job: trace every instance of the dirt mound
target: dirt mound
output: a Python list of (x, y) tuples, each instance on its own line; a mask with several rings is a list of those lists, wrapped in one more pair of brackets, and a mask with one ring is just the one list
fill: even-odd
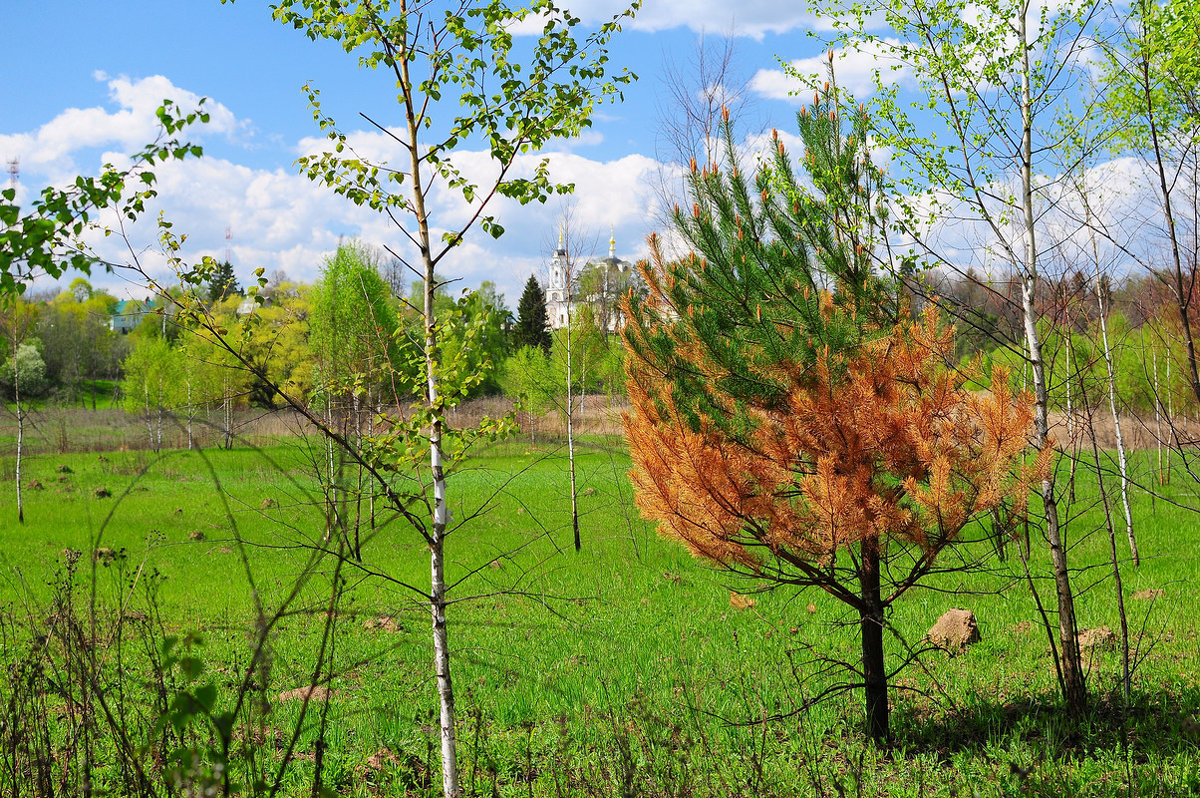
[(957, 608), (952, 608), (942, 615), (929, 631), (927, 637), (932, 644), (952, 654), (960, 654), (973, 644), (980, 641), (981, 637), (975, 616), (971, 611)]
[(279, 694), (278, 699), (280, 703), (309, 700), (312, 701), (327, 701), (332, 695), (331, 691), (327, 688), (323, 686), (305, 686), (286, 691)]
[(1117, 639), (1115, 633), (1107, 626), (1102, 626), (1094, 629), (1081, 630), (1077, 635), (1077, 639), (1080, 649), (1099, 649), (1104, 650), (1116, 648)]

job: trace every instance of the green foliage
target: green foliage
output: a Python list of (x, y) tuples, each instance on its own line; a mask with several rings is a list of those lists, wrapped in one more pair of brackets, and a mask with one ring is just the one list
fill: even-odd
[[(619, 97), (624, 86), (637, 77), (625, 71), (613, 76), (608, 68), (607, 42), (633, 11), (623, 12), (591, 34), (579, 31), (581, 20), (548, 0), (536, 0), (527, 6), (511, 6), (498, 0), (439, 8), (361, 2), (349, 3), (282, 0), (272, 6), (274, 18), (317, 39), (334, 39), (349, 53), (357, 54), (361, 66), (393, 73), (400, 89), (411, 88), (415, 93), (397, 96), (397, 102), (412, 109), (417, 129), (437, 128), (427, 148), (410, 156), (423, 162), (439, 180), (469, 203), (498, 194), (525, 204), (569, 191), (571, 187), (551, 182), (547, 159), (542, 159), (530, 177), (507, 173), (485, 192), (454, 165), (453, 153), (461, 144), (481, 140), (496, 163), (510, 165), (518, 155), (537, 152), (555, 138), (575, 136), (590, 125), (594, 104)], [(298, 159), (306, 174), (357, 204), (424, 216), (423, 199), (402, 190), (403, 183), (421, 179), (406, 169), (384, 169), (353, 154), (345, 156), (349, 144), (332, 119), (323, 113), (318, 89), (306, 86), (314, 118), (329, 135), (332, 150)], [(517, 51), (512, 26), (544, 20), (543, 32), (531, 52)], [(495, 238), (504, 232), (494, 217), (481, 211), (470, 221)], [(464, 230), (443, 235), (447, 248), (461, 241)]]
[[(876, 73), (874, 93), (870, 100), (871, 135), (876, 147), (890, 151), (890, 169), (902, 190), (894, 198), (907, 233), (928, 244), (932, 255), (951, 261), (957, 253), (944, 251), (928, 236), (942, 230), (938, 222), (947, 217), (980, 222), (995, 241), (987, 261), (1036, 272), (1036, 263), (1028, 263), (1009, 227), (1023, 215), (1018, 176), (1023, 158), (1023, 131), (1029, 131), (1031, 170), (1053, 174), (1059, 172), (1062, 130), (1052, 123), (1074, 112), (1083, 115), (1078, 87), (1083, 84), (1088, 61), (1087, 51), (1103, 33), (1092, 30), (1105, 6), (1095, 2), (1038, 7), (1022, 0), (993, 0), (983, 9), (969, 0), (949, 0), (930, 6), (918, 0), (873, 0), (867, 3), (827, 8), (830, 24), (838, 31), (837, 42), (848, 51), (869, 53), (889, 66)], [(1050, 196), (1050, 184), (1034, 183), (1035, 203)], [(791, 72), (805, 85), (813, 85), (815, 77)], [(914, 88), (916, 99), (901, 96)]]
[(146, 202), (156, 196), (154, 166), (169, 160), (201, 156), (202, 148), (184, 142), (179, 136), (185, 128), (198, 122), (207, 123), (209, 118), (202, 99), (198, 110), (186, 113), (171, 101), (166, 101), (156, 110), (161, 130), (156, 140), (131, 157), (129, 166), (121, 171), (107, 164), (98, 177), (79, 176), (66, 188), (47, 187), (35, 198), (30, 213), (23, 214), (15, 203), (16, 189), (7, 188), (0, 191), (0, 294), (22, 293), (33, 279), (43, 274), (56, 278), (71, 269), (88, 275), (97, 262), (78, 238), (91, 225), (101, 209), (111, 209), (127, 220), (135, 220), (145, 209)]
[[(589, 438), (579, 454), (582, 511), (600, 533), (588, 545), (586, 567), (563, 567), (552, 540), (570, 522), (556, 450), (513, 442), (480, 453), (459, 481), (464, 508), (483, 503), (502, 473), (510, 485), (477, 533), (463, 535), (447, 578), (460, 579), (481, 565), (498, 586), (514, 579), (521, 593), (457, 605), (456, 621), (471, 634), (472, 655), (457, 660), (455, 676), (473, 689), (460, 699), (463, 771), (478, 770), (477, 792), (540, 797), (557, 796), (569, 778), (579, 791), (620, 796), (624, 777), (643, 795), (728, 796), (727, 785), (752, 784), (756, 765), (765, 773), (757, 797), (778, 798), (827, 792), (879, 796), (960, 795), (1183, 796), (1200, 790), (1195, 754), (1200, 617), (1190, 557), (1150, 556), (1125, 586), (1129, 594), (1155, 587), (1166, 590), (1156, 601), (1127, 599), (1129, 611), (1156, 630), (1154, 651), (1140, 665), (1132, 709), (1098, 712), (1082, 733), (1066, 728), (1046, 658), (1046, 637), (1024, 625), (1039, 612), (1028, 592), (1010, 588), (1023, 574), (1015, 556), (991, 573), (936, 575), (932, 590), (896, 604), (889, 620), (904, 639), (918, 642), (941, 613), (968, 596), (985, 638), (960, 656), (929, 655), (922, 662), (947, 695), (935, 703), (909, 691), (896, 697), (897, 748), (886, 757), (871, 753), (849, 723), (854, 705), (835, 699), (788, 718), (799, 702), (829, 685), (828, 675), (807, 670), (803, 691), (795, 686), (797, 660), (806, 652), (843, 659), (856, 634), (832, 597), (818, 592), (798, 603), (787, 591), (754, 594), (749, 610), (731, 607), (730, 584), (680, 548), (659, 540), (629, 504), (628, 455)], [(260, 599), (270, 607), (283, 601), (309, 550), (279, 546), (283, 528), (321, 529), (323, 507), (298, 501), (305, 455), (292, 447), (178, 453), (157, 461), (139, 452), (91, 452), (30, 458), (28, 476), (49, 486), (27, 496), (29, 523), (0, 525), (9, 578), (0, 580), (0, 605), (42, 606), (68, 547), (90, 552), (95, 488), (120, 485), (151, 465), (119, 507), (101, 545), (129, 552), (130, 567), (162, 572), (158, 616), (177, 639), (171, 655), (201, 660), (198, 679), (188, 682), (177, 664), (168, 674), (167, 699), (211, 683), (219, 687), (213, 714), (225, 712), (250, 662), (238, 620), (255, 617), (251, 587), (214, 514), (210, 467), (230, 493), (245, 549)], [(428, 620), (392, 592), (368, 584), (354, 594), (354, 616), (340, 612), (330, 690), (326, 759), (362, 776), (341, 791), (382, 792), (428, 794), (398, 779), (426, 767), (428, 712), (436, 706), (422, 669)], [(231, 750), (231, 780), (248, 785), (243, 750), (252, 746), (273, 776), (301, 703), (277, 701), (278, 692), (309, 684), (310, 673), (292, 664), (309, 662), (326, 624), (325, 607), (315, 600), (272, 628), (266, 745), (251, 723), (239, 723)], [(1160, 500), (1141, 541), (1146, 552), (1190, 551), (1199, 533), (1189, 511)], [(381, 534), (368, 565), (384, 565), (399, 580), (417, 581), (427, 569), (401, 535)], [(1106, 693), (1121, 679), (1118, 653), (1098, 647), (1091, 656), (1090, 683)], [(1119, 624), (1110, 593), (1096, 588), (1080, 598), (1088, 627)], [(151, 706), (155, 681), (103, 681), (106, 698)], [(128, 614), (143, 608), (112, 569), (98, 568), (101, 593)], [(1073, 522), (1086, 530), (1102, 524), (1095, 479), (1079, 468), (1084, 510)], [(202, 752), (217, 736), (207, 714), (191, 712), (186, 742)], [(1082, 568), (1106, 563), (1108, 540), (1094, 534), (1073, 548)], [(311, 763), (298, 760), (279, 796), (311, 796)], [(94, 760), (94, 788), (120, 794), (112, 756)], [(1187, 504), (1195, 483), (1175, 479), (1166, 496)], [(384, 747), (401, 759), (377, 771), (364, 764)], [(136, 654), (135, 625), (127, 620), (121, 638), (126, 657)], [(0, 685), (0, 703), (6, 707), (23, 682), (10, 678)], [(1133, 496), (1138, 517), (1151, 517), (1151, 499), (1140, 491)], [(365, 619), (392, 617), (397, 631), (364, 628)], [(186, 642), (186, 629), (206, 628), (203, 646)], [(1138, 452), (1134, 461), (1143, 474), (1152, 467), (1152, 453)], [(104, 603), (97, 616), (101, 631), (114, 619)], [(547, 613), (542, 597), (588, 598), (555, 603)], [(1027, 781), (1012, 773), (1010, 762), (1032, 771)], [(303, 736), (296, 753), (312, 751), (311, 736)], [(48, 612), (32, 617), (43, 636)], [(285, 507), (257, 511), (269, 497)], [(193, 529), (205, 530), (207, 541), (189, 540)], [(4, 653), (14, 659), (21, 647), (11, 642)], [(632, 746), (624, 769), (620, 746)], [(154, 715), (131, 729), (147, 731)], [(314, 729), (314, 702), (305, 718)]]
[(559, 393), (565, 395), (567, 350), (570, 346), (572, 394), (576, 395), (595, 392), (607, 375), (601, 370), (601, 366), (611, 349), (620, 349), (619, 343), (611, 340), (598, 325), (596, 314), (591, 306), (582, 304), (572, 309), (569, 343), (566, 327), (553, 332), (550, 359), (558, 372), (557, 381)]
[(513, 347), (518, 350), (525, 347), (540, 347), (545, 353), (550, 350), (551, 342), (545, 292), (535, 277), (531, 274), (525, 286), (518, 305), (518, 315), (516, 324), (513, 330)]
[(541, 415), (548, 411), (553, 405), (554, 400), (560, 395), (558, 374), (550, 359), (542, 348), (537, 346), (523, 346), (505, 361), (502, 370), (501, 382), (505, 394), (517, 400), (520, 404), (520, 408), (533, 415)]
[[(649, 303), (633, 298), (625, 334), (630, 353), (673, 381), (672, 397), (694, 426), (707, 416), (735, 431), (747, 419), (721, 411), (726, 398), (770, 407), (786, 394), (788, 372), (807, 369), (825, 347), (835, 351), (856, 347), (873, 326), (897, 318), (899, 301), (887, 281), (878, 279), (875, 262), (886, 231), (887, 213), (881, 198), (883, 175), (871, 164), (867, 142), (868, 122), (864, 113), (840, 108), (835, 94), (827, 94), (796, 117), (804, 149), (801, 178), (777, 133), (772, 137), (772, 152), (750, 181), (739, 163), (728, 116), (721, 127), (729, 159), (724, 168), (693, 166), (690, 178), (693, 208), (674, 211), (674, 224), (693, 253), (681, 261), (665, 262), (652, 239), (656, 261), (648, 273), (652, 294), (663, 298)], [(828, 300), (841, 311), (830, 315), (820, 309), (826, 287), (836, 288)], [(704, 352), (704, 365), (695, 363), (694, 352)]]
[(1200, 120), (1200, 7), (1190, 0), (1170, 0), (1164, 3), (1140, 0), (1133, 3), (1125, 40), (1105, 50), (1107, 60), (1103, 77), (1106, 88), (1103, 103), (1106, 114), (1115, 122), (1118, 141), (1139, 149), (1150, 149), (1153, 145), (1151, 127), (1152, 121), (1161, 144), (1195, 129)]
[(442, 341), (442, 349), (445, 357), (453, 358), (460, 355), (467, 359), (466, 369), (478, 371), (482, 379), (467, 393), (467, 398), (498, 394), (501, 390), (499, 371), (509, 352), (509, 337), (505, 330), (511, 314), (505, 306), (503, 296), (496, 293), (494, 284), (485, 281), (478, 290), (465, 292), (448, 315), (453, 319)]
[(14, 356), (10, 356), (3, 366), (3, 371), (0, 375), (0, 387), (4, 388), (8, 399), (14, 396), (14, 388), (19, 390), (22, 399), (42, 397), (48, 388), (46, 377), (46, 365), (37, 347), (31, 342), (24, 342), (19, 345)]
[(586, 305), (594, 317), (594, 323), (605, 334), (620, 329), (624, 324), (623, 301), (632, 292), (641, 298), (645, 297), (646, 287), (636, 269), (620, 269), (608, 258), (588, 262), (581, 271), (576, 280), (581, 307)]
[(166, 637), (163, 641), (161, 656), (161, 670), (174, 688), (166, 711), (156, 720), (155, 729), (162, 738), (174, 742), (174, 746), (163, 752), (170, 780), (176, 786), (198, 795), (230, 794), (231, 788), (236, 793), (237, 785), (230, 782), (229, 753), (236, 717), (235, 712), (221, 709), (218, 701), (220, 694), (217, 684), (207, 676), (207, 667), (202, 655), (203, 641), (197, 634), (182, 637)]
[(209, 278), (207, 296), (209, 302), (216, 303), (239, 294), (240, 290), (232, 264), (228, 261), (217, 262)]
[(166, 338), (145, 336), (138, 339), (123, 363), (125, 379), (122, 385), (122, 407), (128, 412), (135, 413), (174, 407), (174, 393), (178, 385), (178, 373), (179, 359)]
[(326, 261), (321, 280), (314, 290), (309, 313), (309, 343), (319, 374), (320, 390), (341, 392), (357, 381), (378, 382), (412, 356), (400, 351), (403, 341), (397, 337), (399, 322), (390, 301), (390, 291), (382, 279), (367, 250), (358, 243), (341, 245), (333, 256)]
[(42, 307), (37, 327), (47, 365), (47, 377), (52, 384), (55, 397), (63, 401), (87, 400), (82, 389), (85, 381), (116, 377), (129, 342), (109, 328), (108, 322), (118, 300), (106, 293), (94, 291), (84, 278), (77, 278), (70, 288)]

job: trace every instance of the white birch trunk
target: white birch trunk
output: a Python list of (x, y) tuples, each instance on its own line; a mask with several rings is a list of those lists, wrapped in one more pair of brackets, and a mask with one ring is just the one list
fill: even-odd
[[(1169, 341), (1166, 352), (1166, 384), (1165, 389), (1167, 400), (1167, 409), (1166, 422), (1172, 433), (1172, 437), (1175, 447), (1179, 446), (1178, 434), (1174, 422), (1173, 398), (1172, 393), (1172, 360)], [(1167, 453), (1166, 476), (1166, 484), (1170, 484), (1173, 468), (1173, 449), (1168, 448)]]
[(569, 258), (566, 265), (566, 290), (567, 316), (565, 329), (566, 343), (565, 363), (566, 371), (566, 412), (571, 514), (574, 547), (578, 553), (581, 549), (581, 543), (578, 514), (576, 478), (573, 439), (574, 403), (572, 379), (572, 332), (571, 317), (572, 269)]
[(19, 523), (23, 524), (24, 520), (23, 511), (22, 477), (21, 471), (23, 450), (24, 416), (19, 391), (20, 378), (19, 360), (17, 353), (19, 348), (14, 338), (12, 349), (13, 351), (12, 362), (13, 360), (14, 378), (13, 386), (17, 423), (17, 436), (15, 474), (16, 478), (16, 497)]
[(1109, 406), (1114, 425), (1118, 455), (1118, 463), (1121, 482), (1121, 495), (1128, 539), (1130, 546), (1132, 560), (1135, 567), (1140, 566), (1140, 561), (1133, 524), (1129, 495), (1129, 483), (1127, 459), (1120, 420), (1118, 412), (1115, 382), (1115, 369), (1107, 332), (1106, 311), (1104, 302), (1100, 268), (1097, 259), (1097, 299), (1103, 351), (1107, 377)]
[(1151, 346), (1153, 383), (1153, 394), (1152, 398), (1154, 410), (1156, 446), (1157, 452), (1157, 476), (1160, 486), (1164, 483), (1162, 432), (1162, 421), (1157, 351), (1157, 347)]
[[(1026, 0), (1017, 17), (1018, 42), (1021, 49), (1021, 92), (1022, 136), (1020, 161), (1024, 236), (1024, 272), (1022, 276), (1022, 306), (1025, 335), (1029, 351), (1029, 364), (1035, 392), (1035, 422), (1040, 446), (1045, 446), (1049, 439), (1048, 396), (1044, 364), (1036, 324), (1037, 318), (1035, 304), (1037, 277), (1036, 219), (1033, 206), (1033, 136), (1031, 71), (1026, 19), (1030, 9)], [(1069, 572), (1051, 470), (1041, 482), (1041, 492), (1046, 520), (1046, 532), (1051, 552), (1057, 599), (1063, 690), (1069, 713), (1078, 719), (1086, 711), (1087, 697), (1076, 632), (1076, 618)]]
[(193, 423), (195, 412), (192, 397), (192, 382), (190, 370), (186, 377), (187, 424), (187, 446), (188, 450), (194, 449)]
[(1066, 413), (1067, 435), (1072, 447), (1073, 452), (1069, 467), (1069, 501), (1074, 502), (1076, 472), (1078, 457), (1077, 435), (1078, 425), (1073, 409), (1071, 387), (1074, 374), (1072, 370), (1072, 357), (1073, 345), (1070, 320), (1068, 315), (1066, 329), (1066, 345), (1065, 349), (1066, 369)]
[(144, 382), (144, 402), (145, 420), (147, 427), (149, 443), (152, 450), (154, 450), (155, 442), (152, 416), (151, 414), (149, 398), (149, 389), (148, 382)]
[[(456, 716), (446, 618), (446, 586), (444, 576), (444, 547), (450, 519), (447, 503), (447, 492), (441, 440), (446, 418), (440, 395), (439, 374), (440, 363), (434, 302), (437, 285), (432, 252), (432, 243), (425, 200), (420, 147), (418, 112), (412, 104), (412, 94), (410, 90), (404, 94), (408, 149), (411, 165), (410, 178), (412, 207), (418, 228), (417, 238), (424, 268), (423, 305), (425, 344), (424, 351), (427, 385), (427, 406), (430, 411), (429, 443), (432, 486), (434, 499), (432, 525), (429, 535), (431, 579), (429, 596), (434, 648), (434, 664), (439, 705), (439, 729), (443, 792), (443, 798), (458, 798), (461, 794), (457, 761)], [(406, 39), (399, 59), (400, 82), (403, 87), (412, 87)], [(400, 0), (400, 13), (408, 12), (408, 0)]]

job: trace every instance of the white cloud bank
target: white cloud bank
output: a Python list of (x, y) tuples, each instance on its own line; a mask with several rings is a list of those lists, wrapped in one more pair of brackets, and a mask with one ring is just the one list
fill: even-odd
[[(653, 32), (685, 27), (693, 31), (744, 36), (759, 40), (768, 34), (779, 34), (802, 29), (824, 29), (828, 28), (808, 2), (781, 3), (776, 0), (747, 0), (740, 2), (725, 0), (696, 0), (686, 2), (661, 1), (646, 2), (626, 27), (635, 30)], [(596, 25), (607, 21), (628, 7), (628, 3), (617, 0), (566, 0), (565, 6), (589, 25)], [(530, 19), (514, 33), (539, 34), (542, 26), (537, 19)]]
[[(206, 254), (222, 258), (228, 245), (240, 280), (246, 282), (254, 268), (284, 269), (293, 279), (314, 280), (324, 260), (344, 235), (403, 251), (405, 237), (387, 217), (356, 206), (295, 173), (289, 164), (272, 169), (253, 168), (228, 159), (208, 157), (163, 163), (156, 168), (158, 196), (138, 223), (126, 229), (130, 246), (119, 236), (94, 235), (92, 243), (100, 257), (119, 264), (135, 259), (155, 279), (172, 282), (164, 257), (157, 250), (156, 214), (162, 209), (177, 233), (188, 235), (183, 255), (192, 261)], [(80, 173), (95, 173), (105, 161), (119, 166), (159, 132), (155, 111), (166, 97), (188, 109), (200, 98), (161, 76), (134, 80), (96, 75), (108, 84), (108, 106), (65, 110), (36, 130), (0, 136), (0, 159), (20, 158), (22, 179), (21, 202), (39, 185), (64, 183)], [(597, 161), (571, 152), (572, 141), (561, 151), (548, 153), (553, 179), (576, 184), (574, 213), (579, 225), (607, 241), (610, 225), (614, 227), (621, 257), (641, 257), (655, 211), (655, 182), (661, 165), (645, 156), (629, 155), (609, 161)], [(478, 230), (439, 266), (439, 271), (473, 286), (486, 279), (495, 282), (514, 307), (528, 273), (543, 271), (562, 207), (556, 197), (543, 205), (497, 199), (491, 209), (508, 233), (496, 242)], [(455, 193), (435, 189), (429, 198), (435, 222), (443, 229), (464, 223), (472, 209)], [(215, 135), (235, 137), (250, 126), (219, 103), (208, 102), (212, 123), (192, 131), (200, 142)], [(397, 159), (396, 143), (377, 131), (359, 131), (348, 136), (359, 153), (377, 160)], [(483, 181), (493, 170), (485, 152), (459, 151), (454, 161), (467, 175)], [(145, 286), (121, 280), (119, 276), (96, 275), (95, 282), (127, 296), (144, 296)], [(325, 140), (308, 138), (297, 143), (294, 153), (309, 153), (324, 147)], [(522, 156), (516, 171), (530, 176), (541, 157)], [(110, 213), (100, 221), (118, 232), (120, 220)], [(224, 239), (227, 226), (233, 237)]]
[[(197, 108), (201, 98), (194, 93), (177, 87), (161, 75), (133, 80), (125, 76), (112, 77), (98, 70), (92, 77), (107, 85), (109, 100), (116, 105), (116, 111), (99, 107), (66, 109), (33, 132), (0, 135), (0, 155), (7, 161), (19, 159), (22, 173), (39, 177), (45, 182), (57, 183), (71, 178), (81, 170), (75, 159), (81, 152), (96, 148), (109, 148), (115, 154), (133, 152), (152, 141), (160, 128), (155, 112), (167, 98), (172, 99), (185, 113)], [(210, 115), (210, 122), (202, 132), (204, 136), (223, 135), (233, 138), (248, 125), (236, 120), (232, 112), (222, 104), (209, 101), (203, 106)]]
[[(889, 49), (899, 44), (898, 39), (884, 39), (882, 43), (864, 42), (850, 48), (840, 48), (834, 51), (833, 67), (838, 85), (857, 98), (867, 98), (875, 92), (877, 79), (887, 84), (904, 82), (911, 80), (911, 70), (889, 54)], [(823, 54), (815, 57), (791, 60), (788, 65), (792, 73), (781, 70), (759, 70), (750, 80), (750, 89), (761, 97), (798, 103), (807, 102), (811, 96), (801, 77), (811, 76), (810, 85), (820, 85), (827, 79), (828, 57)]]

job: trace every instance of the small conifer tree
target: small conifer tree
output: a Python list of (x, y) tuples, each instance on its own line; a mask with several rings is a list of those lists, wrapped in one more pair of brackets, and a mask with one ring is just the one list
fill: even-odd
[(513, 331), (514, 338), (513, 345), (514, 350), (527, 346), (540, 347), (544, 352), (549, 352), (552, 344), (552, 339), (550, 334), (545, 292), (532, 274), (526, 284), (518, 305), (518, 319)]
[(638, 506), (664, 533), (722, 567), (780, 586), (819, 587), (850, 607), (860, 618), (861, 668), (849, 687), (864, 687), (868, 734), (881, 745), (889, 739), (887, 672), (882, 638), (890, 604), (936, 571), (938, 554), (956, 541), (971, 518), (1005, 501), (1020, 508), (1043, 462), (1021, 466), (1032, 415), (1031, 398), (1010, 396), (1003, 374), (994, 379), (995, 393), (981, 396), (964, 389), (965, 376), (948, 368), (953, 333), (931, 312), (911, 321), (899, 286), (876, 277), (879, 255), (886, 252), (882, 176), (871, 164), (865, 144), (866, 119), (858, 109), (844, 132), (835, 92), (827, 87), (798, 118), (806, 180), (797, 177), (777, 134), (773, 157), (759, 169), (752, 185), (739, 167), (727, 115), (724, 124), (727, 166), (692, 167), (693, 208), (675, 212), (675, 225), (694, 253), (683, 260), (668, 260), (653, 237), (651, 262), (642, 268), (650, 291), (645, 302), (630, 298), (625, 332), (631, 405), (626, 421)]
[(232, 265), (228, 260), (216, 263), (208, 283), (208, 298), (210, 302), (218, 302), (240, 293), (240, 288)]

